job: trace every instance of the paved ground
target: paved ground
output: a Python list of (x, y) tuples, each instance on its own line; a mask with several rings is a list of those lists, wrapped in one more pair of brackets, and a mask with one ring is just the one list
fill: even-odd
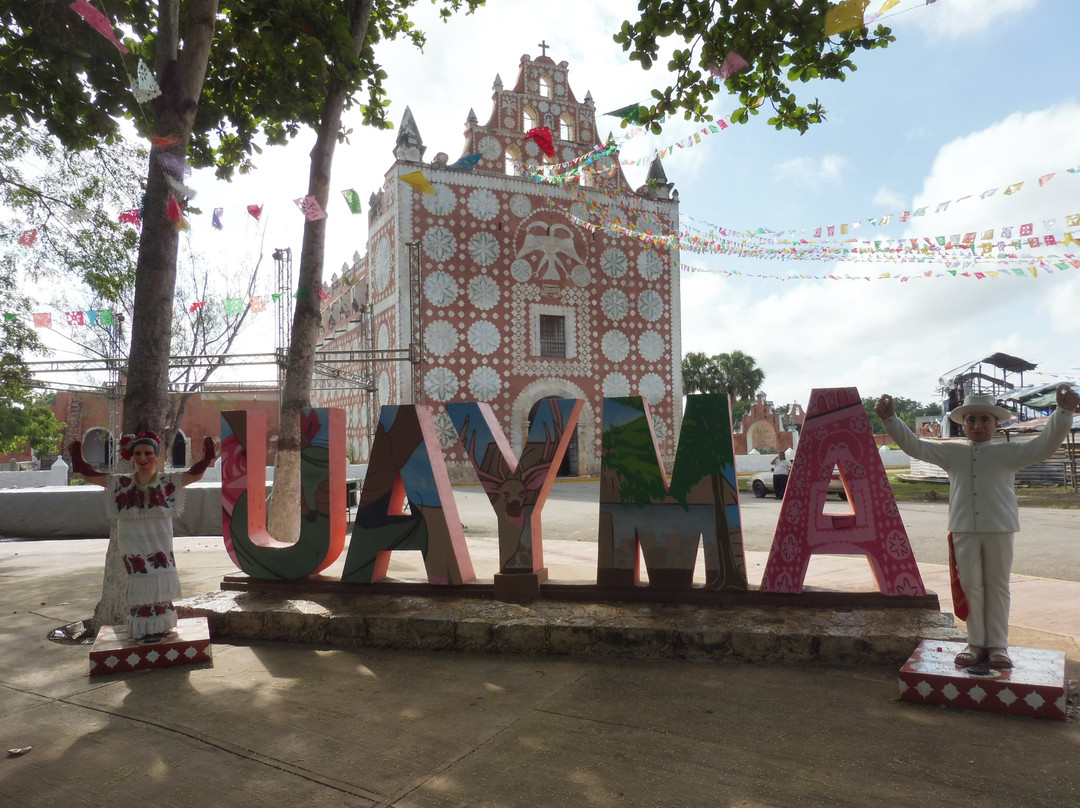
[[(99, 591), (104, 541), (0, 542), (0, 750), (32, 746), (26, 755), (0, 760), (0, 805), (23, 806), (390, 806), (430, 808), (437, 806), (766, 806), (967, 805), (980, 802), (1029, 806), (1074, 806), (1080, 793), (1080, 723), (1044, 721), (899, 703), (895, 666), (806, 665), (406, 651), (263, 642), (214, 645), (214, 665), (88, 678), (86, 647), (46, 641), (49, 629), (90, 614)], [(1080, 583), (1028, 576), (1014, 582), (1013, 644), (1066, 650), (1070, 678), (1080, 677)], [(589, 548), (554, 526), (564, 522), (588, 538), (590, 499), (578, 488), (548, 501), (545, 523), (549, 560), (588, 555)], [(176, 541), (184, 589), (192, 595), (216, 589), (223, 574), (233, 571), (218, 539), (190, 538)], [(746, 502), (743, 508), (751, 582), (760, 571), (777, 504)], [(812, 584), (866, 589), (866, 565), (841, 560), (811, 567)], [(1020, 538), (1038, 543), (1075, 532), (1070, 520), (1039, 512), (1038, 534)], [(923, 555), (910, 525), (928, 587), (944, 595), (943, 570)], [(484, 543), (482, 510), (461, 507), (471, 543)]]

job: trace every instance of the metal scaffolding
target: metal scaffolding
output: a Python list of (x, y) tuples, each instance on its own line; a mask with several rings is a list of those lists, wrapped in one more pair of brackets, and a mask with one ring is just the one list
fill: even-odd
[(288, 352), (291, 341), (291, 328), (293, 316), (293, 309), (291, 305), (282, 304), (281, 301), (291, 301), (293, 292), (291, 247), (276, 249), (272, 254), (277, 270), (277, 289), (279, 305), (277, 307), (277, 333), (276, 350), (278, 370), (277, 378), (278, 384), (283, 384), (286, 370)]

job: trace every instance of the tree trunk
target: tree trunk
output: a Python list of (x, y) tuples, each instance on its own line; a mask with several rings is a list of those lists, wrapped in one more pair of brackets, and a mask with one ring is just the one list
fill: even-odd
[[(300, 527), (300, 409), (311, 406), (310, 398), (316, 348), (321, 324), (321, 297), (326, 218), (305, 221), (297, 287), (298, 291), (280, 406), (279, 426), (272, 497), (268, 513), (268, 531), (280, 541), (297, 541)], [(329, 88), (323, 107), (316, 142), (311, 152), (308, 194), (314, 197), (324, 211), (327, 205), (333, 160), (347, 92), (336, 80)], [(354, 0), (351, 17), (351, 31), (355, 54), (361, 53), (374, 0)]]
[[(174, 141), (172, 145), (151, 152), (137, 266), (128, 373), (123, 414), (123, 432), (130, 433), (146, 430), (163, 431), (168, 403), (170, 341), (179, 229), (169, 218), (170, 191), (159, 155), (165, 152), (175, 155), (183, 163), (206, 73), (219, 0), (192, 0), (189, 4), (183, 51), (179, 51), (179, 0), (162, 0), (159, 7), (157, 66), (162, 95), (155, 99), (154, 135)], [(117, 569), (123, 571), (114, 530), (108, 546), (102, 596), (92, 619), (92, 629), (126, 620), (125, 592), (126, 576), (114, 574)]]

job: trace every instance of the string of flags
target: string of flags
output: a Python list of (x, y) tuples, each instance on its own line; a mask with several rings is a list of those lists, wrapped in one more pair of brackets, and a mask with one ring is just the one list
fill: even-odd
[[(626, 195), (592, 187), (589, 194), (571, 185), (571, 199), (600, 220), (600, 224), (572, 216), (558, 201), (549, 198), (548, 202), (586, 230), (608, 229), (661, 247), (699, 253), (712, 252), (749, 257), (789, 259), (937, 261), (956, 259), (974, 255), (978, 260), (1039, 265), (1053, 263), (1057, 257), (1023, 255), (1020, 250), (1077, 244), (1080, 233), (1080, 213), (1065, 215), (1065, 230), (1058, 229), (1058, 218), (1042, 219), (1042, 232), (1036, 233), (1037, 222), (1027, 222), (958, 233), (900, 238), (856, 239), (856, 233), (865, 222), (875, 227), (908, 222), (917, 217), (946, 212), (952, 206), (975, 199), (988, 200), (1002, 188), (993, 188), (931, 205), (839, 224), (781, 231), (760, 228), (745, 231), (705, 224), (708, 229), (690, 228), (672, 234), (645, 211), (633, 210)], [(1004, 186), (1003, 195), (1017, 194), (1025, 187), (1045, 188), (1060, 172), (1051, 172), (1030, 180), (1014, 182)], [(565, 185), (560, 178), (536, 172), (529, 174), (534, 181)], [(1080, 165), (1064, 171), (1070, 174), (1080, 173)], [(606, 206), (597, 199), (602, 196), (608, 200)]]
[[(170, 190), (167, 206), (167, 216), (178, 230), (187, 230), (190, 226), (184, 213), (188, 204), (196, 195), (196, 191), (183, 183), (185, 177), (191, 174), (191, 168), (182, 157), (166, 150), (179, 144), (182, 139), (172, 136), (151, 136), (152, 156), (162, 171)], [(77, 0), (68, 6), (123, 54), (127, 55), (132, 52), (117, 38), (116, 31), (110, 19), (86, 0)], [(128, 72), (132, 94), (141, 107), (162, 94), (151, 69), (139, 58), (135, 68), (135, 75), (131, 76), (126, 64), (121, 63), (122, 69)], [(307, 220), (312, 221), (326, 218), (327, 212), (314, 196), (307, 195), (294, 200), (297, 207)], [(18, 231), (17, 244), (31, 249), (38, 243), (41, 226)], [(118, 216), (118, 222), (141, 228), (143, 211), (141, 207), (122, 211)], [(363, 212), (359, 196), (354, 188), (342, 191), (347, 206), (353, 215)], [(224, 229), (224, 208), (217, 207), (213, 209), (212, 226), (217, 230)], [(263, 204), (247, 205), (247, 212), (258, 221), (263, 213)], [(73, 214), (86, 212), (75, 210)]]
[[(634, 225), (622, 214), (624, 195), (607, 194), (613, 205), (604, 206), (578, 189), (570, 194), (601, 222), (582, 221), (550, 198), (549, 203), (586, 230), (608, 229), (655, 245), (695, 253), (711, 253), (786, 260), (931, 261), (956, 263), (955, 274), (977, 264), (1029, 263), (1032, 277), (1036, 267), (1064, 269), (1073, 266), (1073, 256), (1030, 256), (1021, 250), (1076, 244), (1080, 233), (1080, 213), (1065, 215), (1066, 228), (1059, 228), (1057, 218), (1043, 220), (1038, 234), (1035, 221), (944, 235), (862, 240), (855, 237), (864, 224), (875, 228), (908, 221), (932, 213), (939, 214), (968, 201), (991, 199), (995, 194), (1013, 195), (1025, 188), (1044, 187), (1060, 172), (1053, 173), (914, 209), (840, 223), (780, 231), (763, 228), (740, 230), (705, 223), (673, 233), (638, 210)], [(729, 129), (729, 115), (710, 122), (681, 139), (636, 160), (618, 160), (619, 145), (648, 131), (640, 126), (572, 160), (561, 163), (525, 166), (524, 174), (539, 182), (565, 186), (587, 174), (614, 174), (618, 165), (639, 165), (700, 144), (704, 138)], [(175, 138), (153, 136), (154, 155), (169, 184), (168, 216), (178, 228), (188, 227), (183, 211), (196, 192), (183, 183), (191, 170), (182, 157), (164, 150), (179, 143)], [(876, 20), (899, 4), (897, 0), (884, 0), (877, 12), (867, 13), (870, 0), (843, 0), (829, 8), (824, 23), (827, 37)], [(71, 3), (69, 7), (125, 54), (131, 53), (117, 38), (110, 19), (84, 0)], [(140, 59), (130, 83), (136, 100), (142, 105), (161, 94), (151, 71)], [(744, 55), (730, 50), (720, 64), (709, 64), (710, 74), (722, 80), (750, 67)], [(328, 212), (313, 195), (292, 199), (309, 222), (326, 218)], [(524, 141), (534, 140), (546, 156), (555, 156), (554, 140), (548, 127), (535, 127), (524, 134)], [(437, 191), (421, 170), (398, 177), (426, 195)], [(104, 312), (66, 312), (68, 325), (102, 324)], [(236, 313), (248, 306), (257, 312), (266, 308), (255, 296), (246, 302), (232, 297), (225, 302), (227, 312)], [(639, 121), (642, 105), (632, 104), (609, 113), (633, 124)], [(360, 197), (353, 188), (341, 191), (350, 213), (361, 213)], [(453, 170), (472, 170), (482, 157), (471, 153), (446, 168)], [(38, 227), (19, 232), (18, 244), (32, 249), (39, 239)], [(142, 209), (122, 211), (117, 220), (141, 228)], [(212, 227), (223, 230), (225, 208), (213, 209)], [(264, 205), (247, 205), (246, 212), (258, 222), (263, 215)], [(591, 193), (605, 195), (604, 188), (593, 186)], [(1065, 170), (1072, 174), (1080, 173), (1079, 166)], [(616, 153), (614, 162), (602, 159)]]
[[(227, 297), (221, 300), (198, 300), (187, 305), (188, 313), (197, 313), (210, 307), (221, 306), (227, 315), (239, 315), (249, 308), (252, 314), (264, 313), (273, 304), (280, 304), (283, 299), (306, 299), (316, 294), (320, 300), (326, 300), (329, 296), (321, 285), (306, 287), (300, 287), (290, 292), (279, 292), (241, 297)], [(55, 325), (65, 325), (71, 327), (112, 327), (122, 319), (112, 310), (79, 310), (65, 311), (54, 317), (54, 312), (35, 312), (29, 316), (34, 328), (51, 328)], [(3, 313), (4, 322), (9, 323), (22, 319), (24, 315), (13, 313)]]

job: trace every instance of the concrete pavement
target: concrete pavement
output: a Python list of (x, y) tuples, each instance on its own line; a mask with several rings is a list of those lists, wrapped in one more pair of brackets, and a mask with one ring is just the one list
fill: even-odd
[[(90, 614), (99, 594), (104, 540), (0, 542), (0, 750), (33, 746), (25, 755), (0, 760), (0, 806), (267, 806), (309, 804), (324, 806), (612, 806), (965, 805), (983, 801), (1031, 806), (1074, 805), (1080, 790), (1078, 721), (1054, 722), (899, 703), (896, 666), (769, 663), (343, 648), (322, 643), (214, 642), (214, 664), (88, 678), (88, 647), (48, 642), (48, 630)], [(1018, 576), (1014, 583), (1012, 644), (1065, 650), (1070, 680), (1080, 673), (1080, 583)], [(217, 538), (183, 538), (175, 544), (186, 595), (216, 591), (223, 575), (234, 571)], [(866, 590), (870, 575), (862, 559), (837, 558), (812, 561), (809, 584)], [(546, 520), (546, 555), (556, 577), (595, 557), (595, 545), (555, 538)], [(923, 576), (949, 609), (943, 566), (924, 564)], [(746, 555), (751, 583), (759, 579), (765, 553), (751, 549)], [(463, 512), (472, 551), (487, 539)], [(576, 507), (553, 498), (546, 515)]]

